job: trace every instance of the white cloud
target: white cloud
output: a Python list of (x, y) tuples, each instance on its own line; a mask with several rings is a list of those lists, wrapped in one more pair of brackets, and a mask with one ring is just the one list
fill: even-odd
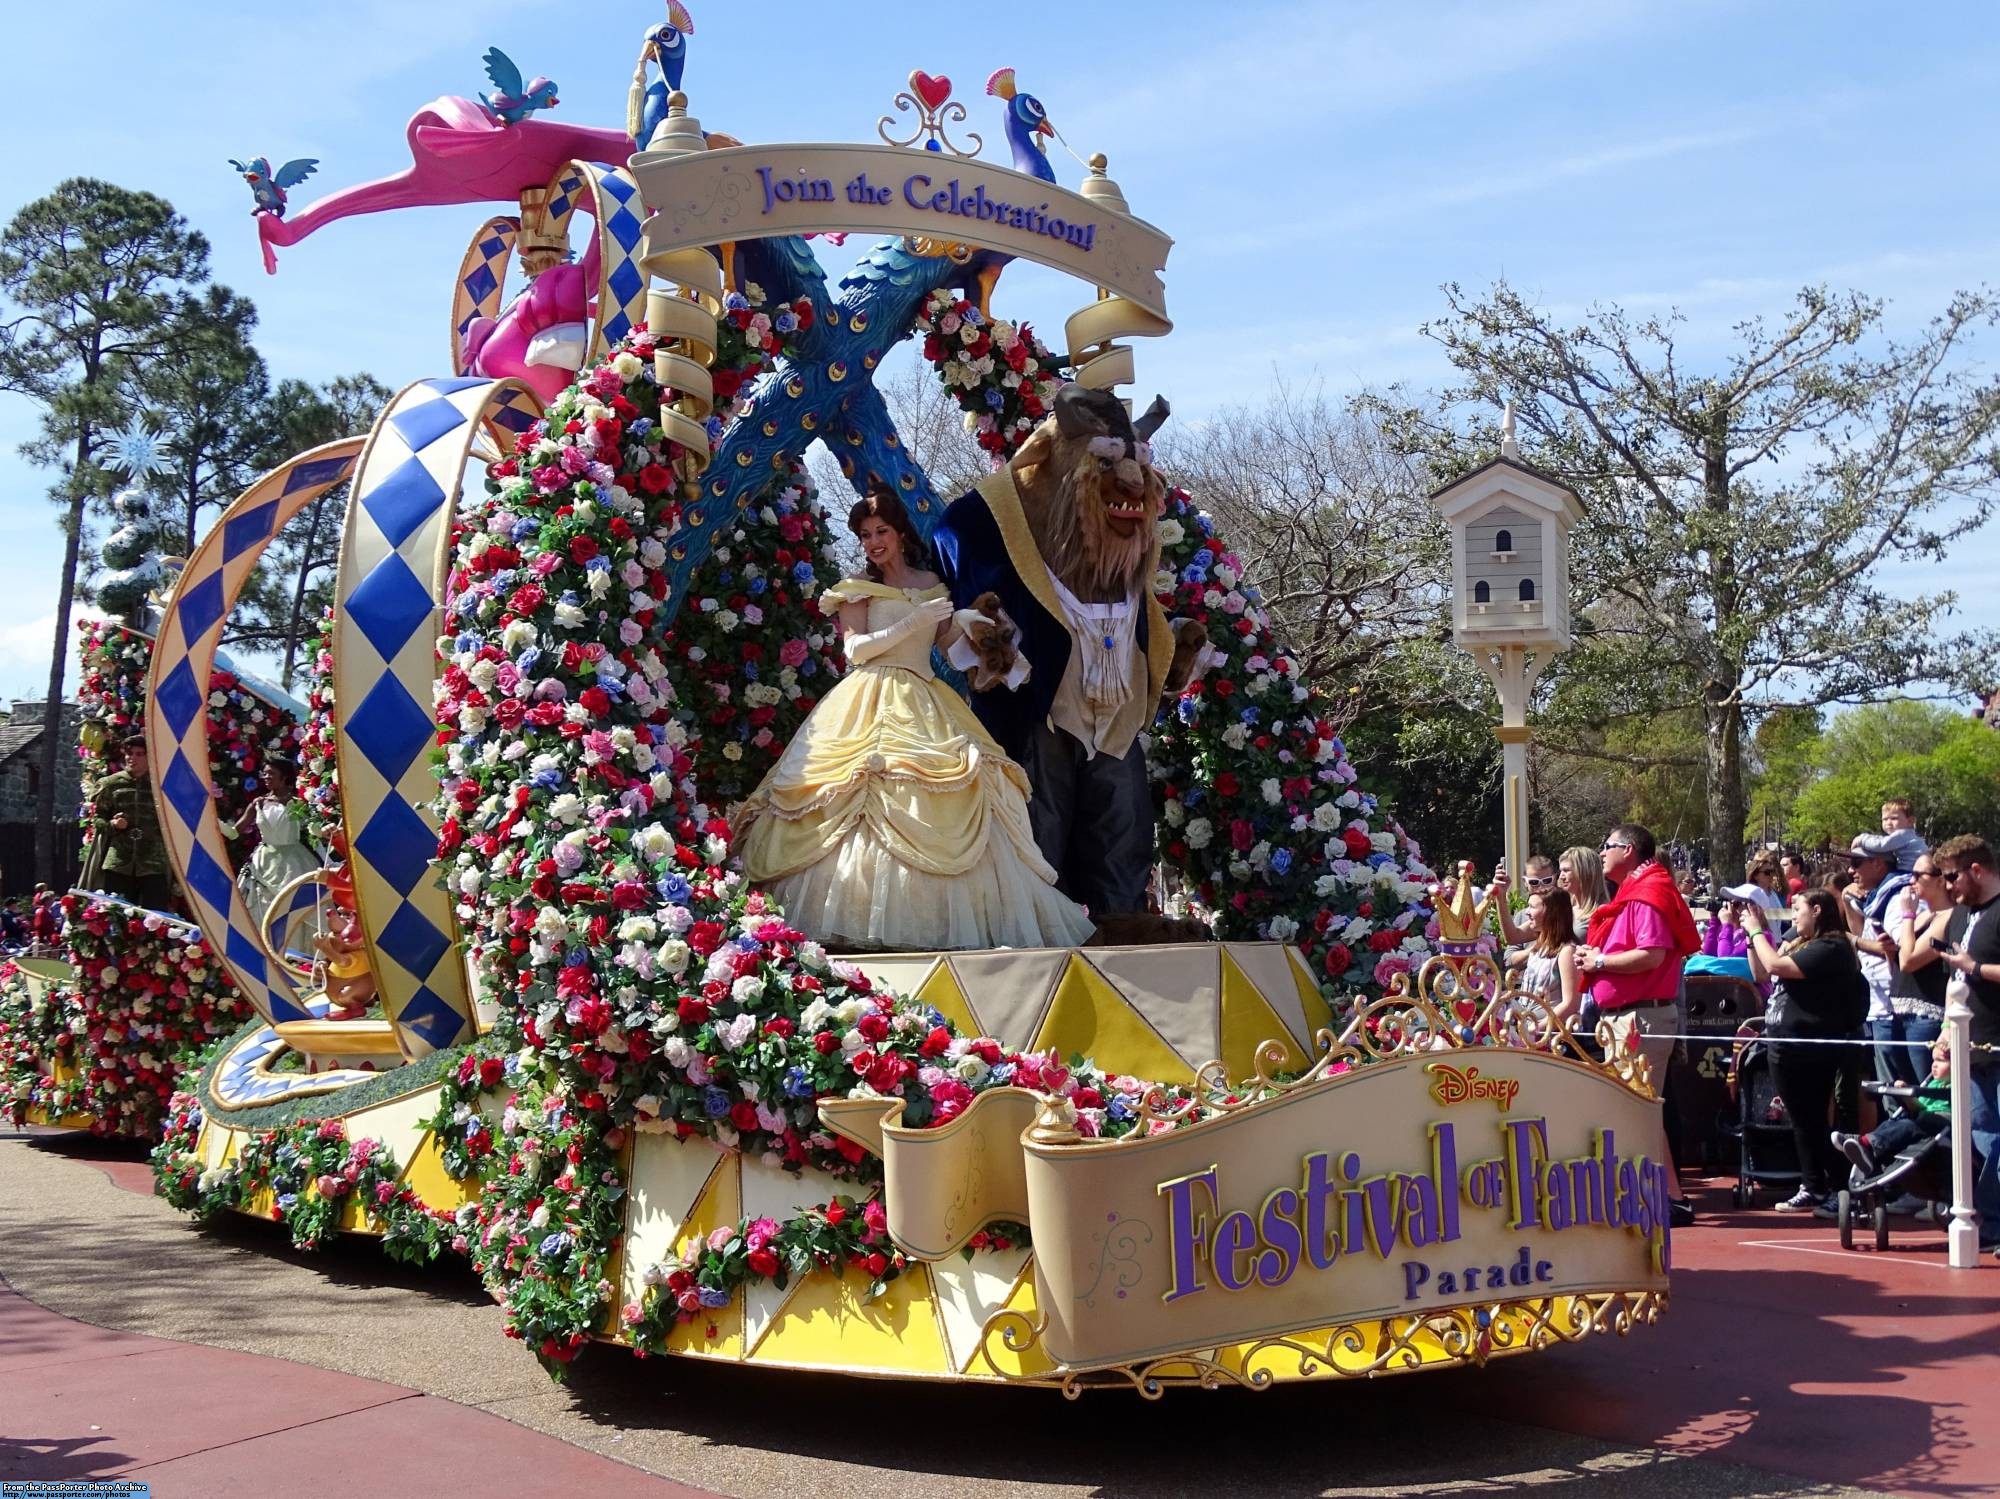
[[(55, 614), (53, 610), (34, 618), (0, 619), (0, 698), (10, 702), (18, 699), (41, 700), (46, 696), (49, 665), (55, 625)], [(64, 695), (73, 699), (80, 676), (78, 659), (76, 622), (82, 618), (106, 618), (105, 611), (79, 601), (72, 609)]]

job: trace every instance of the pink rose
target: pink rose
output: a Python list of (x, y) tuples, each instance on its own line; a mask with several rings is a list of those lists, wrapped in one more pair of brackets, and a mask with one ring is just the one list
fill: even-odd
[(794, 638), (784, 642), (779, 649), (779, 658), (782, 665), (795, 668), (803, 664), (808, 654), (808, 646), (803, 639)]

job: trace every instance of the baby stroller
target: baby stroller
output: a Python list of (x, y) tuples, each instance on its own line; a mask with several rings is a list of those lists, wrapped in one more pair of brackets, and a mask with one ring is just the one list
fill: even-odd
[(1731, 1199), (1738, 1208), (1752, 1207), (1759, 1184), (1780, 1188), (1787, 1197), (1802, 1180), (1791, 1124), (1776, 1090), (1770, 1060), (1770, 1044), (1763, 1035), (1764, 1022), (1761, 1016), (1746, 1020), (1739, 1029), (1729, 1082), (1737, 1106), (1736, 1119), (1724, 1129), (1738, 1144), (1737, 1178)]
[[(1950, 1131), (1946, 1129), (1913, 1142), (1879, 1165), (1873, 1174), (1853, 1164), (1848, 1184), (1837, 1193), (1837, 1218), (1842, 1248), (1853, 1249), (1857, 1226), (1865, 1217), (1873, 1233), (1875, 1249), (1886, 1250), (1890, 1245), (1888, 1203), (1907, 1193), (1930, 1202), (1935, 1223), (1949, 1222), (1950, 1176)], [(1916, 1090), (1908, 1086), (1864, 1082), (1862, 1091), (1876, 1095), (1883, 1104), (1898, 1102), (1912, 1108)]]

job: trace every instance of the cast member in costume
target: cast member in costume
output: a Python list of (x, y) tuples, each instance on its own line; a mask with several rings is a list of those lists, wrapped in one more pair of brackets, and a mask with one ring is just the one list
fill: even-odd
[(822, 595), (822, 607), (837, 608), (850, 671), (814, 709), (772, 769), (733, 818), (746, 873), (782, 903), (790, 921), (832, 947), (917, 950), (1073, 945), (1093, 930), (1084, 912), (1055, 889), (1055, 873), (1038, 853), (1027, 813), (1028, 777), (997, 746), (962, 700), (933, 676), (931, 649), (956, 634), (950, 601), (937, 576), (923, 570), (924, 546), (897, 495), (878, 487), (852, 509), (848, 521), (867, 557), (867, 577), (845, 579)]
[(270, 904), (284, 887), (299, 876), (319, 868), (318, 858), (301, 842), (300, 825), (291, 812), (296, 797), (294, 773), (289, 763), (267, 759), (263, 768), (264, 791), (240, 815), (237, 824), (239, 846), (251, 850), (237, 872), (238, 889), (254, 921), (263, 926)]
[(175, 894), (150, 782), (147, 747), (143, 736), (134, 735), (122, 743), (123, 768), (100, 779), (91, 797), (93, 838), (79, 882), (85, 889), (101, 889), (153, 910), (171, 911)]
[[(1005, 751), (1024, 765), (1034, 789), (1029, 813), (1040, 852), (1058, 872), (1060, 889), (1089, 908), (1094, 918), (1143, 911), (1152, 858), (1153, 812), (1140, 738), (1164, 697), (1178, 695), (1193, 677), (1206, 643), (1206, 630), (1195, 620), (1169, 624), (1150, 587), (1159, 559), (1158, 521), (1165, 497), (1146, 442), (1168, 414), (1158, 398), (1136, 425), (1115, 396), (1070, 385), (1056, 396), (1053, 415), (1028, 437), (1009, 464), (949, 506), (935, 534), (941, 569), (957, 606), (987, 618), (961, 617), (964, 639), (953, 647), (952, 661), (974, 673), (974, 710)], [(1002, 677), (1000, 670), (1015, 651), (1030, 670)]]

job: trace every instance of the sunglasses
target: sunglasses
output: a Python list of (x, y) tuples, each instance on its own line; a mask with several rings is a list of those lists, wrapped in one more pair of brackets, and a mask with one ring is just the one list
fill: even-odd
[(1631, 843), (1612, 840), (1607, 840), (1600, 845), (1600, 852), (1605, 852), (1614, 849), (1632, 849)]
[(1526, 883), (1527, 887), (1532, 890), (1547, 889), (1555, 884), (1555, 876), (1532, 876), (1527, 878)]
[(1962, 868), (1957, 870), (1940, 870), (1936, 872), (1937, 876), (1948, 885), (1956, 884), (1965, 872)]

